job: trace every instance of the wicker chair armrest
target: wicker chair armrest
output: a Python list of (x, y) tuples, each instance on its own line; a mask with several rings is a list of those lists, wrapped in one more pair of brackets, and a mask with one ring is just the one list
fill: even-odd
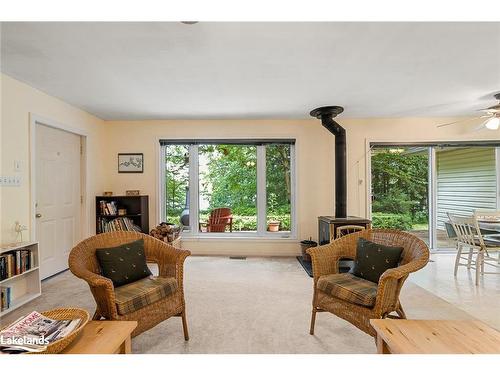
[(79, 278), (85, 281), (92, 287), (102, 287), (114, 290), (112, 281), (110, 279), (98, 274), (91, 271), (80, 264), (76, 264), (73, 257), (71, 257), (69, 263), (70, 269), (73, 274)]
[(102, 316), (108, 319), (114, 319), (118, 316), (117, 307), (116, 309), (114, 287), (112, 281), (108, 278), (85, 269), (80, 269), (76, 272), (72, 270), (75, 275), (88, 283), (97, 305), (99, 311)]
[(185, 260), (191, 253), (190, 251), (176, 248), (162, 241), (152, 238), (151, 238), (146, 248), (146, 257), (148, 262), (152, 262), (157, 264), (159, 269), (159, 276), (164, 277), (175, 277), (177, 280), (179, 285), (181, 286), (183, 282), (183, 265)]
[(82, 277), (91, 287), (102, 288), (110, 290), (114, 293), (114, 287), (112, 282), (111, 279), (105, 277), (101, 275), (95, 274), (91, 272), (87, 271), (89, 275), (86, 275), (86, 277)]
[(391, 310), (397, 306), (399, 299), (399, 294), (403, 284), (409, 275), (409, 274), (422, 268), (426, 265), (428, 260), (424, 258), (421, 258), (395, 268), (388, 269), (380, 276), (377, 292), (375, 310), (377, 310), (381, 313)]
[(355, 259), (352, 253), (345, 248), (337, 245), (336, 241), (329, 244), (307, 249), (307, 253), (311, 256), (314, 280), (316, 282), (319, 277), (325, 275), (337, 273), (339, 272), (339, 263), (340, 259)]
[(389, 279), (400, 279), (407, 276), (411, 273), (417, 271), (425, 266), (428, 262), (428, 256), (427, 258), (423, 258), (415, 260), (400, 266), (386, 270), (380, 277), (379, 284), (383, 282), (384, 280)]

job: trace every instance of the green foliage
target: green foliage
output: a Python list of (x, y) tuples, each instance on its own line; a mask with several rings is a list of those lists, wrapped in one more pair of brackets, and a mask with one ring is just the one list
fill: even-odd
[(408, 214), (394, 214), (388, 213), (372, 212), (372, 224), (374, 228), (396, 229), (403, 230), (411, 230), (413, 225), (411, 216)]
[(410, 230), (415, 222), (420, 224), (428, 222), (428, 155), (422, 152), (410, 153), (391, 152), (387, 151), (378, 152), (372, 156), (372, 186), (373, 200), (372, 205), (373, 227)]
[(282, 144), (266, 145), (266, 181), (267, 201), (268, 211), (273, 213), (278, 212), (283, 212), (283, 208), (288, 208), (288, 214), (291, 200), (291, 174), (290, 145)]
[(179, 217), (185, 206), (186, 189), (188, 188), (189, 182), (189, 153), (188, 146), (184, 145), (168, 145), (166, 151), (166, 189), (167, 221), (176, 224), (180, 224)]
[[(257, 150), (256, 146), (234, 145), (199, 145), (200, 167), (200, 194), (203, 199), (209, 202), (209, 208), (200, 212), (200, 221), (207, 221), (210, 210), (220, 207), (230, 207), (234, 217), (233, 221), (235, 230), (256, 230), (257, 224)], [(289, 144), (266, 145), (266, 183), (268, 215), (268, 220), (280, 220), (280, 230), (290, 230), (291, 192), (290, 170), (291, 166)], [(188, 146), (182, 145), (172, 145), (167, 147), (167, 219), (171, 222), (178, 223), (179, 217), (185, 205), (185, 193), (189, 180), (189, 169)]]
[(372, 206), (372, 210), (375, 212), (398, 213), (403, 214), (407, 214), (413, 211), (416, 206), (418, 206), (419, 202), (410, 200), (407, 194), (401, 191), (395, 190), (388, 194), (387, 195), (381, 194), (378, 199), (373, 202)]
[[(410, 213), (413, 217), (418, 212), (427, 211), (428, 187), (428, 157), (426, 153), (393, 153), (386, 151), (377, 153), (372, 156), (372, 191), (374, 200), (373, 204), (383, 212), (392, 213)], [(395, 208), (397, 211), (390, 211)]]
[(419, 211), (414, 215), (413, 220), (414, 224), (424, 224), (428, 225), (429, 221), (428, 212), (426, 211)]
[(230, 145), (201, 145), (199, 148), (200, 156), (207, 159), (207, 170), (200, 172), (200, 194), (209, 201), (210, 208), (225, 207), (230, 207), (234, 213), (238, 213), (251, 207), (256, 207), (257, 155), (256, 146)]
[[(248, 216), (244, 215), (233, 215), (233, 231), (257, 231), (257, 216), (255, 215)], [(285, 214), (283, 215), (276, 215), (268, 216), (268, 222), (275, 220), (280, 222), (280, 231), (291, 231), (291, 221), (290, 214)], [(200, 214), (200, 222), (207, 222), (209, 214), (207, 213), (205, 214)]]

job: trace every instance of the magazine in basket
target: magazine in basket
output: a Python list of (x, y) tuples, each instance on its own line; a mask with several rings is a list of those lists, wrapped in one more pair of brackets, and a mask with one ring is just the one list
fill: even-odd
[(0, 332), (0, 351), (5, 352), (21, 352), (25, 351), (34, 352), (40, 352), (45, 350), (49, 344), (65, 337), (78, 327), (80, 319), (55, 320), (47, 317), (35, 311), (19, 319), (1, 331)]

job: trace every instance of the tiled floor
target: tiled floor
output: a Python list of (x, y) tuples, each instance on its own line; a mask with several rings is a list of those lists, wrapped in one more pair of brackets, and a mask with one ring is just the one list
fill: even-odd
[[(479, 286), (474, 285), (475, 275), (473, 270), (469, 271), (464, 267), (459, 267), (458, 273), (456, 279), (453, 275), (453, 271), (455, 258), (455, 254), (432, 254), (430, 263), (422, 270), (411, 275), (409, 279), (426, 290), (438, 296), (462, 310), (496, 328), (500, 330), (500, 274), (489, 274), (482, 276)], [(489, 271), (495, 271), (493, 268)]]

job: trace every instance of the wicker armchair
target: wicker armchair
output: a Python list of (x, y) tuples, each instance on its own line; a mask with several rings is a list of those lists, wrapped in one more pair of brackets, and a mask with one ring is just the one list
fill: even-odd
[[(102, 318), (109, 320), (137, 321), (138, 325), (131, 335), (136, 336), (163, 321), (173, 316), (181, 316), (185, 340), (189, 340), (187, 325), (183, 285), (183, 266), (185, 258), (190, 255), (189, 251), (175, 248), (153, 237), (138, 232), (118, 231), (96, 235), (81, 242), (71, 250), (69, 257), (69, 268), (74, 275), (84, 280), (88, 283), (97, 305), (93, 319), (98, 320)], [(115, 290), (111, 280), (100, 275), (100, 268), (95, 254), (96, 248), (103, 248), (112, 247), (137, 240), (142, 238), (144, 241), (145, 253), (147, 261), (158, 265), (160, 277), (169, 278), (175, 278), (177, 285), (176, 291), (153, 303), (124, 315), (118, 313), (115, 297)]]
[[(397, 317), (388, 314), (395, 312), (398, 318), (406, 318), (405, 314), (399, 300), (399, 295), (404, 282), (409, 274), (423, 268), (429, 260), (429, 249), (423, 241), (411, 234), (394, 230), (370, 229), (347, 235), (327, 245), (307, 249), (307, 252), (311, 255), (314, 280), (314, 292), (313, 296), (310, 334), (313, 335), (316, 315), (317, 312), (328, 311), (346, 320), (371, 336), (375, 337), (376, 333), (369, 323), (370, 319), (379, 319), (389, 317)], [(390, 269), (383, 273), (376, 288), (375, 302), (372, 308), (353, 303), (333, 296), (322, 291), (317, 288), (318, 279), (325, 275), (338, 274), (339, 270), (338, 265), (341, 258), (354, 259), (356, 254), (357, 242), (359, 237), (388, 246), (399, 246), (403, 247), (402, 259), (398, 267)]]

